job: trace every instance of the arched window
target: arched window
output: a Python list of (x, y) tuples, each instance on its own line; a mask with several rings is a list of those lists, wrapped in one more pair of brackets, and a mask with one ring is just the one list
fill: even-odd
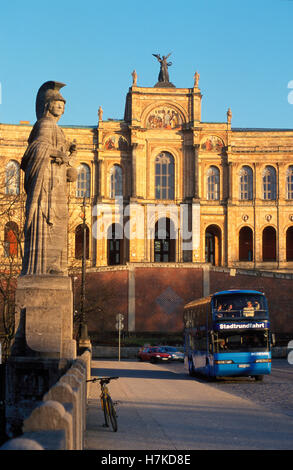
[(251, 228), (249, 227), (242, 227), (239, 233), (239, 261), (253, 261), (253, 233)]
[(166, 152), (162, 152), (156, 157), (155, 164), (155, 198), (163, 200), (174, 199), (175, 194), (174, 187), (175, 189), (174, 172), (174, 158), (170, 153)]
[(18, 240), (19, 232), (18, 225), (14, 222), (11, 221), (6, 223), (4, 231), (4, 253), (5, 257), (14, 257), (18, 255)]
[(252, 169), (248, 166), (243, 166), (240, 171), (240, 200), (252, 200), (253, 198), (253, 174)]
[(90, 169), (88, 165), (82, 163), (78, 168), (77, 184), (76, 189), (76, 197), (90, 197)]
[(292, 200), (293, 198), (293, 167), (292, 165), (288, 167), (286, 174), (286, 198)]
[(5, 190), (6, 194), (11, 195), (18, 195), (20, 191), (20, 168), (19, 163), (13, 160), (12, 160), (7, 163), (5, 170)]
[(276, 261), (276, 231), (274, 227), (268, 226), (263, 231), (262, 238), (263, 248), (262, 246), (263, 256), (263, 261)]
[(263, 199), (266, 200), (275, 200), (276, 198), (276, 171), (274, 167), (270, 166), (266, 166), (263, 172)]
[(86, 255), (86, 259), (89, 259), (89, 229), (87, 225), (85, 227), (85, 234), (83, 224), (81, 224), (76, 227), (75, 232), (75, 258), (78, 259), (82, 259), (83, 255), (84, 243), (85, 241)]
[(292, 226), (288, 228), (286, 234), (286, 261), (293, 261), (293, 226)]
[(107, 234), (108, 242), (108, 265), (118, 265), (123, 263), (123, 229), (121, 225), (113, 223), (109, 228)]
[(116, 164), (112, 166), (110, 173), (110, 197), (113, 198), (118, 197), (123, 195), (123, 172), (121, 166), (120, 166)]
[(208, 169), (207, 176), (207, 199), (210, 200), (219, 200), (220, 194), (220, 173), (218, 168), (214, 166), (212, 166)]
[(162, 218), (156, 223), (155, 228), (154, 251), (154, 262), (175, 262), (175, 246), (176, 238), (174, 230), (174, 225), (172, 221), (168, 218)]

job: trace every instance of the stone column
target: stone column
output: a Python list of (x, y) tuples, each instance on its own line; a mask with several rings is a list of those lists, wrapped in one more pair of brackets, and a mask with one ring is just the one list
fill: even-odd
[(132, 158), (132, 183), (131, 196), (133, 199), (140, 198), (144, 198), (146, 180), (145, 163), (145, 159), (142, 153), (144, 146), (143, 144), (133, 143)]
[(98, 196), (99, 198), (103, 198), (105, 195), (105, 165), (104, 158), (102, 157), (100, 157), (98, 161), (98, 174), (99, 178), (98, 185)]
[(193, 171), (194, 177), (194, 199), (199, 199), (199, 166), (198, 159), (199, 149), (199, 145), (194, 145), (194, 167)]
[(200, 252), (201, 244), (201, 237), (200, 216), (200, 205), (198, 201), (194, 200), (193, 199), (192, 208), (192, 253), (193, 253), (192, 257), (192, 261), (195, 262), (200, 262), (200, 258), (201, 254)]
[(144, 207), (140, 204), (136, 202), (131, 201), (129, 205), (125, 208), (125, 216), (129, 218), (125, 226), (125, 236), (129, 243), (129, 262), (141, 262), (145, 260), (145, 220)]
[(135, 268), (130, 264), (128, 269), (128, 331), (134, 332), (135, 330)]
[(260, 204), (262, 197), (262, 177), (261, 164), (257, 162), (258, 163), (254, 163), (254, 261), (256, 268), (262, 261), (262, 233), (260, 227), (260, 214), (262, 213), (262, 209)]
[(136, 198), (137, 196), (137, 187), (136, 189), (137, 181), (136, 175), (137, 159), (137, 150), (138, 144), (136, 143), (134, 143), (132, 147), (132, 179), (131, 196), (132, 198)]

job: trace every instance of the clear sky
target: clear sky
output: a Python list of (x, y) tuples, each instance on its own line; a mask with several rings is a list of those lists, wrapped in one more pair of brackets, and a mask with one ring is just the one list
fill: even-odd
[(293, 0), (147, 0), (143, 2), (131, 0), (52, 0), (48, 1), (32, 0), (7, 0), (2, 2), (0, 13), (0, 78), (1, 86), (0, 123), (19, 123), (20, 119), (35, 122), (35, 97), (40, 86), (47, 80), (61, 81), (67, 85), (61, 92), (67, 101), (65, 113), (59, 125), (97, 125), (97, 109), (102, 106), (105, 118), (123, 119), (126, 94), (132, 83), (131, 72), (135, 69), (138, 75), (138, 86), (152, 87), (158, 80), (159, 64), (152, 54), (157, 53), (165, 55), (171, 52), (170, 80), (178, 88), (192, 87), (194, 71), (201, 73), (199, 85), (203, 94), (202, 107), (202, 122), (222, 122), (226, 120), (226, 112), (229, 106), (233, 112), (232, 127), (293, 128), (293, 104), (289, 103), (288, 96), (291, 90), (288, 85), (293, 79)]

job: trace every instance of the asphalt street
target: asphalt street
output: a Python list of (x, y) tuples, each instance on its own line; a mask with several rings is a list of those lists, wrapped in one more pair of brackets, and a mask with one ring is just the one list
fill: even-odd
[(99, 401), (99, 384), (91, 384), (87, 417), (87, 427), (85, 435), (85, 450), (167, 450), (171, 451), (186, 450), (293, 450), (293, 420), (292, 409), (285, 414), (279, 406), (269, 406), (261, 400), (262, 395), (268, 396), (266, 391), (272, 380), (275, 387), (280, 385), (278, 375), (274, 382), (274, 375), (262, 383), (257, 383), (253, 380), (228, 381), (228, 383), (210, 383), (203, 379), (189, 377), (182, 364), (155, 364), (130, 361), (99, 360), (92, 362), (92, 376), (119, 376), (119, 380), (111, 382), (109, 389), (113, 400), (118, 402), (118, 430), (115, 434), (110, 428), (103, 427), (104, 420)]

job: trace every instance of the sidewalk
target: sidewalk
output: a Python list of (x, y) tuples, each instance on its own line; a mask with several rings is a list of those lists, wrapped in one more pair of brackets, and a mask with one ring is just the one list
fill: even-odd
[(119, 401), (118, 412), (118, 432), (114, 433), (111, 429), (103, 427), (104, 419), (98, 398), (100, 390), (96, 384), (91, 384), (88, 406), (87, 425), (85, 436), (85, 450), (108, 449), (115, 450), (185, 450), (189, 449), (208, 450), (293, 449), (293, 420), (286, 416), (273, 413), (252, 402), (213, 388), (203, 381), (197, 381), (191, 378), (180, 368), (173, 364), (160, 366), (136, 361), (99, 361), (92, 362), (92, 376), (105, 375), (118, 375), (120, 380), (110, 382), (110, 392), (114, 401)]

